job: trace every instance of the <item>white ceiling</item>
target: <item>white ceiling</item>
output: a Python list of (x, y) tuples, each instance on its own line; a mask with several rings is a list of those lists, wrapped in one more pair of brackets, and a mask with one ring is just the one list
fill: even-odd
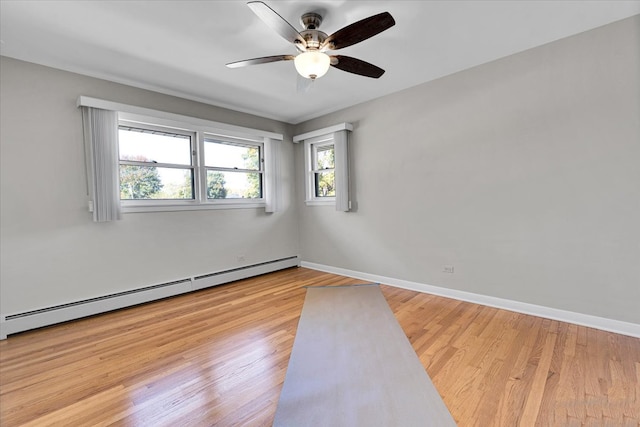
[(0, 5), (0, 46), (2, 55), (233, 109), (291, 123), (296, 123), (353, 105), (640, 13), (640, 1), (525, 1), (358, 1), (344, 0), (282, 1), (264, 0), (296, 28), (302, 29), (298, 19), (305, 12), (316, 11), (325, 17), (320, 30), (330, 34), (351, 23), (380, 12), (389, 11), (397, 21), (394, 27), (370, 39), (337, 52), (371, 62), (387, 71), (380, 79), (371, 79), (332, 69), (307, 92), (297, 91), (297, 75), (291, 61), (234, 69), (225, 68), (225, 63), (255, 57), (296, 53), (295, 48), (260, 20), (242, 0), (224, 1), (2, 1)]

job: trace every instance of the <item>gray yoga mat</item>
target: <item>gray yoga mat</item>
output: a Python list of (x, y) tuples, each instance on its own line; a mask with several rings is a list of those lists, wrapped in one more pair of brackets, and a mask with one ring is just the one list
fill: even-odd
[(359, 285), (336, 287), (312, 287), (308, 288), (273, 426), (281, 427), (332, 426), (381, 426), (456, 426), (455, 422), (424, 369), (411, 345), (384, 298), (378, 285)]

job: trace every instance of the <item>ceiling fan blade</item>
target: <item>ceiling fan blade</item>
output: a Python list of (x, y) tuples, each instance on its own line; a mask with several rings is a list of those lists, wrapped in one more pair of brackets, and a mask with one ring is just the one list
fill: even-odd
[(320, 49), (325, 48), (331, 50), (335, 50), (344, 48), (360, 42), (382, 32), (395, 25), (395, 21), (389, 12), (384, 12), (356, 22), (341, 29), (330, 35), (324, 42)]
[(331, 65), (336, 68), (340, 69), (344, 71), (372, 78), (378, 78), (384, 74), (385, 70), (367, 62), (356, 58), (340, 55), (331, 56)]
[(233, 62), (225, 64), (228, 68), (238, 68), (253, 65), (282, 61), (293, 60), (295, 59), (295, 55), (278, 55), (274, 56), (261, 57)]
[(297, 45), (301, 45), (302, 47), (306, 47), (306, 41), (296, 29), (281, 16), (267, 5), (261, 1), (249, 1), (247, 4), (255, 14), (280, 35), (288, 41)]

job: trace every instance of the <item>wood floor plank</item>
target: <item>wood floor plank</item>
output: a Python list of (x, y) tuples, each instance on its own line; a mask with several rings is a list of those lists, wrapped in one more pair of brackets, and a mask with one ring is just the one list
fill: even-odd
[(551, 331), (546, 336), (544, 345), (541, 356), (537, 365), (531, 387), (526, 399), (522, 414), (520, 418), (519, 426), (531, 426), (535, 424), (539, 414), (541, 405), (547, 384), (552, 357), (557, 338), (556, 334)]
[[(305, 296), (304, 286), (358, 284), (364, 281), (302, 268), (294, 268), (143, 305), (11, 336), (0, 344), (0, 426), (175, 426), (271, 426)], [(380, 289), (459, 426), (588, 426), (640, 426), (640, 340), (625, 336), (382, 285)]]

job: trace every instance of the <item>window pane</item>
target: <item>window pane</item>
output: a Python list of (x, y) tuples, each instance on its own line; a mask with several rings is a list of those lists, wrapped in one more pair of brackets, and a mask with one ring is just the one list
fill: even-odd
[(155, 167), (120, 165), (120, 199), (125, 200), (158, 199), (177, 200), (194, 199), (193, 182), (193, 169), (180, 169)]
[(316, 166), (318, 170), (327, 169), (333, 169), (335, 166), (334, 145), (327, 145), (318, 147), (317, 146), (316, 157)]
[(329, 171), (325, 172), (318, 172), (314, 174), (315, 178), (315, 197), (335, 197), (335, 186), (334, 171)]
[(191, 138), (185, 135), (181, 135), (164, 133), (150, 133), (153, 131), (126, 127), (120, 127), (119, 132), (119, 142), (120, 160), (129, 160), (186, 165), (191, 165)]
[(260, 159), (259, 147), (255, 146), (248, 146), (229, 144), (211, 140), (205, 140), (205, 166), (235, 169), (260, 170), (259, 157)]
[(251, 198), (262, 198), (262, 181), (260, 173), (219, 171), (207, 170), (207, 199), (214, 199)]

